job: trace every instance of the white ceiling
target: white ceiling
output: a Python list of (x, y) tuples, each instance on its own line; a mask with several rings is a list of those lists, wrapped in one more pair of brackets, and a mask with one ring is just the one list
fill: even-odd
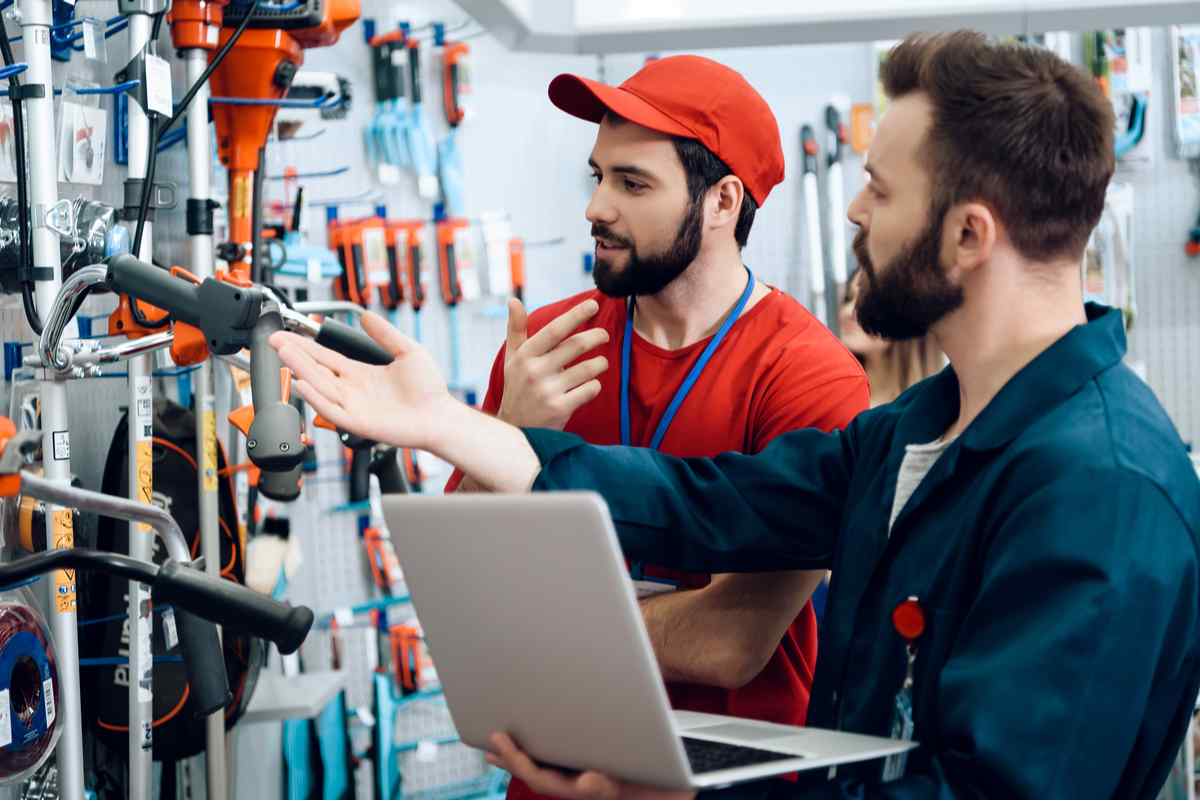
[(645, 52), (747, 46), (866, 41), (897, 38), (916, 30), (944, 30), (968, 27), (998, 35), (1137, 26), (1200, 23), (1200, 3), (1195, 0), (902, 0), (738, 0), (734, 17), (728, 0), (454, 0), (511, 49), (538, 52), (587, 53)]

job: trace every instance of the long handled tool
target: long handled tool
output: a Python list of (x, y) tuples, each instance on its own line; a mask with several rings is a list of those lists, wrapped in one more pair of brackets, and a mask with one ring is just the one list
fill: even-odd
[(842, 161), (845, 147), (848, 143), (847, 129), (836, 106), (831, 104), (826, 107), (825, 116), (827, 139), (826, 179), (830, 245), (830, 260), (831, 276), (838, 291), (845, 284), (847, 277), (846, 241), (845, 232), (846, 225)]
[(816, 137), (812, 126), (805, 124), (801, 131), (801, 144), (803, 160), (803, 184), (805, 200), (806, 230), (807, 234), (810, 300), (810, 311), (823, 322), (828, 320), (826, 298), (825, 268), (821, 235), (821, 227), (817, 172), (818, 156), (818, 147)]

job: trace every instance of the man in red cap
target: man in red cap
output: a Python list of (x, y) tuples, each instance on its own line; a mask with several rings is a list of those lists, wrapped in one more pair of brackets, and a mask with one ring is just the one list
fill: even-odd
[[(678, 56), (653, 61), (617, 88), (572, 75), (560, 75), (549, 85), (550, 100), (566, 112), (600, 125), (589, 160), (597, 185), (586, 213), (596, 244), (594, 279), (598, 288), (526, 314), (519, 301), (510, 301), (508, 336), (494, 363), (483, 409), (513, 424), (566, 429), (594, 443), (648, 446), (676, 456), (709, 456), (730, 450), (757, 452), (779, 434), (803, 427), (842, 428), (869, 404), (868, 384), (859, 364), (826, 328), (791, 297), (756, 280), (740, 258), (757, 209), (785, 174), (778, 125), (767, 103), (736, 71), (702, 57)], [(800, 725), (805, 719), (816, 654), (816, 622), (809, 599), (821, 573), (800, 571), (749, 575), (692, 575), (631, 563), (650, 636), (675, 707)], [(458, 489), (463, 476), (454, 474), (446, 491)], [(528, 788), (513, 786), (509, 797), (520, 797)]]

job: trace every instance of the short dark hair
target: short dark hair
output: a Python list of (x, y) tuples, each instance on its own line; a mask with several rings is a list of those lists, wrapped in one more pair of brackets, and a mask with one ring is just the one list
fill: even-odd
[[(681, 137), (673, 137), (676, 150), (686, 175), (689, 196), (692, 203), (700, 202), (706, 191), (726, 176), (732, 174), (732, 170), (710, 150), (698, 140)], [(744, 191), (743, 198), (734, 232), (735, 240), (739, 248), (745, 248), (758, 206), (754, 199), (748, 191)]]
[(933, 120), (922, 154), (933, 181), (932, 208), (945, 210), (960, 202), (980, 201), (993, 208), (1021, 255), (1036, 260), (1081, 256), (1103, 210), (1105, 191), (1115, 167), (1113, 108), (1093, 79), (1051, 52), (1031, 45), (990, 43), (983, 34), (966, 30), (934, 35), (914, 33), (890, 51), (880, 71), (885, 94), (894, 100), (919, 91), (933, 103)]

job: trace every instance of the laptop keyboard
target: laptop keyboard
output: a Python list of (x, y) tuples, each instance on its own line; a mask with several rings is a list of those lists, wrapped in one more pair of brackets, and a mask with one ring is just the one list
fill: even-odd
[(771, 751), (701, 739), (681, 737), (691, 769), (694, 774), (699, 774), (734, 768), (746, 767), (781, 760), (803, 758), (798, 755)]

